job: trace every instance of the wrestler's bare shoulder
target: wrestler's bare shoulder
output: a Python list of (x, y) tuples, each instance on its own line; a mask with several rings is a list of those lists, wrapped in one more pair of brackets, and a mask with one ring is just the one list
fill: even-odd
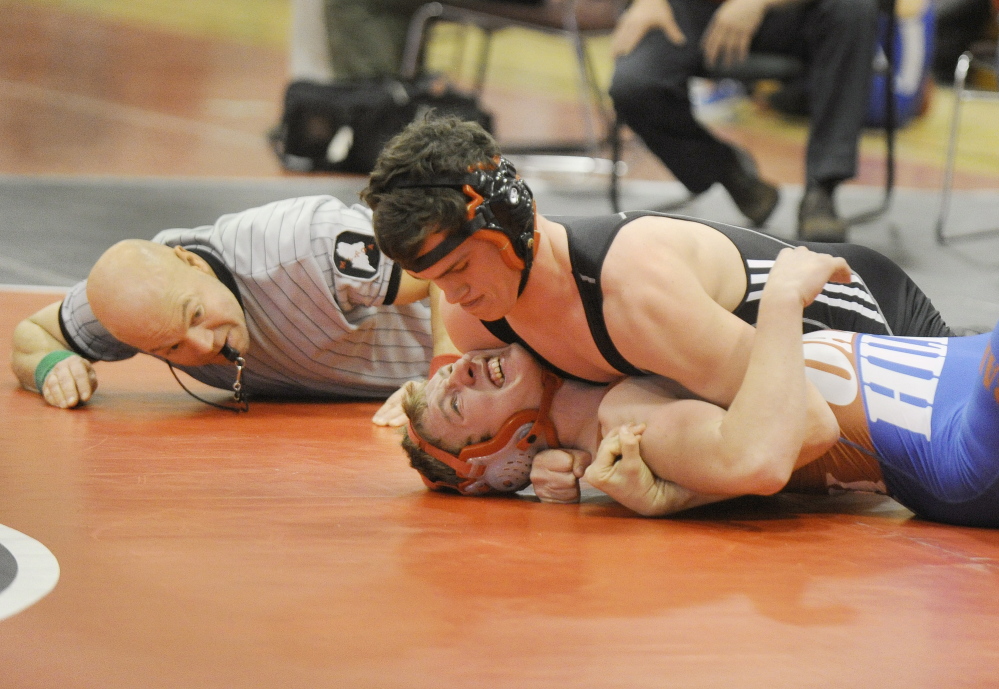
[(745, 269), (741, 254), (729, 238), (711, 226), (696, 221), (656, 216), (643, 216), (628, 223), (622, 227), (606, 256), (602, 277), (605, 299), (613, 300), (616, 294), (627, 299), (634, 299), (636, 285), (655, 285), (659, 289), (668, 288), (676, 279), (696, 281), (708, 296), (728, 310), (732, 309), (740, 303), (746, 287)]
[(726, 236), (711, 226), (692, 219), (681, 219), (652, 215), (636, 218), (621, 227), (608, 253), (608, 258), (619, 253), (626, 253), (630, 257), (642, 257), (647, 260), (655, 257), (659, 251), (672, 251), (686, 260), (693, 259), (703, 262), (705, 252), (713, 252), (720, 249), (727, 254), (738, 256), (738, 250)]

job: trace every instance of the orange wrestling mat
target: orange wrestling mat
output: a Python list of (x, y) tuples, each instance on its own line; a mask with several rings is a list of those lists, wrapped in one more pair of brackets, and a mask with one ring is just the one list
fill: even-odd
[[(369, 423), (377, 404), (255, 404), (245, 416), (214, 410), (186, 396), (159, 361), (140, 356), (130, 362), (98, 365), (101, 387), (89, 406), (72, 412), (46, 407), (38, 396), (21, 390), (8, 371), (0, 388), (0, 547), (13, 529), (53, 554), (58, 582), (50, 593), (0, 622), (0, 687), (61, 689), (123, 687), (274, 688), (361, 687), (622, 687), (795, 687), (985, 687), (999, 684), (999, 532), (921, 523), (891, 500), (874, 496), (751, 498), (666, 520), (646, 520), (600, 498), (577, 506), (542, 505), (530, 498), (472, 499), (428, 493), (397, 449), (396, 432)], [(0, 350), (7, 361), (14, 324), (59, 294), (0, 291)], [(53, 576), (24, 561), (16, 576)]]

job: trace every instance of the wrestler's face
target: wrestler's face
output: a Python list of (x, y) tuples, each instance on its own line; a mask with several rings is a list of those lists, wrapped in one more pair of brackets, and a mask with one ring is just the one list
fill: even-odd
[[(481, 320), (492, 321), (505, 317), (516, 304), (521, 276), (520, 271), (509, 266), (503, 259), (499, 248), (492, 242), (476, 239), (473, 235), (431, 267), (421, 272), (411, 274), (417, 278), (433, 281), (441, 290), (449, 303), (458, 305), (468, 313)], [(446, 236), (442, 233), (435, 233), (427, 238), (422, 248), (421, 255), (435, 248)]]
[(535, 359), (517, 344), (502, 349), (480, 350), (464, 354), (458, 362), (441, 368), (428, 382), (425, 389), (427, 408), (421, 423), (427, 435), (439, 439), (449, 446), (463, 446), (495, 435), (506, 421), (514, 414), (525, 409), (536, 409), (540, 402), (543, 387), (541, 370)]
[(242, 354), (249, 350), (250, 340), (243, 312), (234, 294), (221, 282), (207, 266), (183, 265), (172, 272), (168, 280), (150, 280), (134, 287), (135, 292), (147, 292), (134, 301), (135, 309), (123, 308), (106, 318), (105, 325), (112, 334), (125, 343), (179, 365), (194, 366), (227, 362), (220, 352), (225, 343)]

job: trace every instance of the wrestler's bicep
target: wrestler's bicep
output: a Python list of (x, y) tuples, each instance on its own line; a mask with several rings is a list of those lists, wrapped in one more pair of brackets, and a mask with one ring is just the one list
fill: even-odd
[(695, 393), (725, 407), (731, 402), (744, 376), (753, 337), (753, 329), (710, 298), (693, 274), (680, 263), (675, 261), (665, 270), (654, 269), (630, 281), (627, 289), (605, 290), (605, 317), (611, 338), (625, 359), (638, 367), (676, 380)]

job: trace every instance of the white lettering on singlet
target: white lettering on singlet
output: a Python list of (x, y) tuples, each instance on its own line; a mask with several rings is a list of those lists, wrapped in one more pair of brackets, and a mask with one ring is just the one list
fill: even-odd
[(947, 338), (926, 338), (903, 340), (866, 335), (860, 342), (859, 365), (867, 411), (871, 422), (881, 421), (923, 435), (929, 440), (931, 436), (931, 416), (940, 374), (945, 361), (947, 350)]
[(847, 406), (857, 398), (858, 384), (853, 365), (847, 353), (852, 353), (852, 334), (835, 331), (820, 331), (803, 336), (803, 351), (806, 364), (806, 375), (819, 391), (827, 402), (840, 406)]

